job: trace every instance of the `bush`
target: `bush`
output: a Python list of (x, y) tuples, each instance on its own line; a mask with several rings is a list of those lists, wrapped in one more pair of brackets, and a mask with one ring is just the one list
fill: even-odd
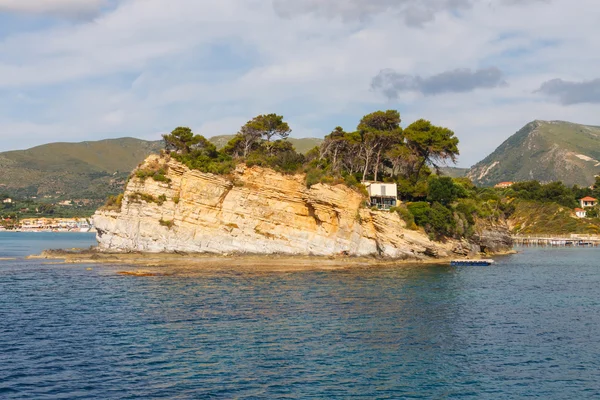
[(449, 237), (454, 235), (456, 224), (456, 222), (451, 211), (446, 207), (439, 203), (434, 203), (428, 214), (428, 232), (432, 233), (436, 238)]
[(159, 223), (160, 225), (168, 228), (169, 229), (171, 229), (174, 225), (174, 221), (172, 220), (165, 220), (161, 218), (159, 221)]
[(417, 230), (418, 228), (415, 222), (415, 220), (414, 216), (410, 211), (405, 205), (401, 205), (399, 206), (390, 208), (390, 212), (396, 212), (406, 224), (407, 229), (413, 230)]
[(428, 202), (416, 202), (414, 203), (410, 203), (406, 206), (412, 215), (413, 215), (415, 223), (419, 226), (424, 227), (428, 224), (429, 212), (431, 208)]
[(123, 194), (119, 194), (118, 196), (110, 196), (107, 200), (103, 208), (101, 209), (108, 211), (120, 211), (122, 207), (122, 203), (124, 196)]
[(157, 159), (143, 168), (138, 168), (135, 172), (136, 177), (142, 180), (146, 180), (147, 178), (151, 178), (158, 182), (170, 183), (171, 179), (166, 176), (168, 169), (165, 165), (161, 166)]

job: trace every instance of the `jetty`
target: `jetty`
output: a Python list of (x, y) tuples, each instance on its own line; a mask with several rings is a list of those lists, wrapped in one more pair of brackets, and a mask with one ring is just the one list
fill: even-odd
[(600, 236), (594, 235), (587, 235), (572, 234), (568, 235), (519, 235), (513, 236), (513, 243), (518, 246), (533, 247), (539, 246), (542, 247), (600, 247)]
[(495, 261), (491, 259), (465, 259), (461, 260), (452, 260), (451, 262), (451, 266), (489, 266), (495, 264)]

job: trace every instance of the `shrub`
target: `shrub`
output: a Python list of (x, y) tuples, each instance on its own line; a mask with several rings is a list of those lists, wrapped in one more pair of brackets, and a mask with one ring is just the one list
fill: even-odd
[(415, 222), (418, 226), (425, 227), (428, 221), (428, 215), (431, 208), (428, 202), (416, 202), (414, 203), (409, 203), (407, 206), (408, 209), (413, 216)]
[(123, 194), (119, 194), (118, 196), (110, 196), (107, 200), (103, 208), (101, 209), (108, 211), (121, 211), (122, 205), (122, 203), (124, 196)]
[(396, 212), (406, 224), (407, 229), (413, 230), (417, 230), (417, 225), (416, 225), (414, 216), (410, 211), (405, 205), (398, 205), (400, 206), (390, 208), (390, 212)]
[(174, 221), (172, 220), (165, 220), (161, 218), (159, 221), (159, 223), (160, 225), (168, 228), (169, 229), (171, 229), (174, 225)]
[(428, 214), (428, 231), (433, 234), (437, 238), (453, 236), (456, 225), (456, 222), (451, 211), (446, 207), (439, 203), (434, 203), (431, 208)]

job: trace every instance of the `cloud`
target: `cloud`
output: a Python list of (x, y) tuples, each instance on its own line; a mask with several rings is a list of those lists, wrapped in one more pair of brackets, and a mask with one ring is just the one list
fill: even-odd
[(378, 14), (388, 12), (392, 13), (403, 18), (405, 23), (410, 26), (420, 26), (435, 19), (435, 14), (446, 11), (457, 11), (471, 7), (471, 0), (274, 0), (273, 4), (276, 12), (282, 17), (289, 18), (304, 14), (314, 14), (330, 18), (340, 17), (346, 20), (360, 20)]
[(600, 103), (600, 79), (579, 82), (565, 81), (561, 79), (554, 79), (544, 82), (536, 92), (543, 94), (549, 97), (558, 99), (561, 104), (566, 105), (570, 105), (582, 103)]
[(494, 67), (473, 71), (469, 69), (460, 69), (450, 70), (430, 77), (424, 78), (418, 75), (401, 74), (389, 69), (382, 70), (378, 75), (373, 78), (371, 85), (372, 89), (379, 91), (386, 95), (390, 99), (396, 99), (401, 92), (417, 92), (427, 96), (445, 93), (457, 93), (470, 92), (479, 88), (493, 88), (507, 86), (507, 82), (503, 79), (503, 75), (502, 71)]
[(107, 0), (0, 0), (0, 12), (7, 12), (33, 14), (48, 14), (69, 17), (79, 17), (90, 16), (98, 13), (105, 4), (107, 4)]
[[(403, 19), (405, 24), (412, 27), (419, 27), (434, 20), (437, 14), (446, 12), (451, 13), (459, 13), (464, 10), (469, 9), (476, 4), (476, 0), (273, 0), (274, 9), (279, 16), (286, 18), (290, 18), (305, 14), (313, 14), (329, 18), (335, 18), (339, 17), (345, 20), (363, 20), (371, 16), (384, 13), (390, 13)], [(507, 6), (518, 6), (543, 2), (548, 3), (552, 0), (488, 0), (490, 6), (494, 5)]]
[[(522, 126), (533, 119), (559, 119), (595, 125), (600, 124), (596, 103), (566, 107), (557, 102), (540, 101), (534, 92), (541, 82), (557, 77), (595, 76), (600, 42), (597, 31), (597, 0), (579, 0), (576, 8), (571, 0), (553, 0), (550, 5), (532, 0), (508, 5), (512, 0), (461, 1), (371, 0), (228, 0), (210, 1), (188, 0), (106, 0), (106, 6), (93, 0), (69, 3), (73, 8), (52, 6), (52, 13), (23, 18), (11, 12), (0, 12), (0, 151), (55, 141), (90, 140), (126, 136), (153, 138), (184, 124), (207, 136), (236, 132), (243, 123), (259, 113), (276, 112), (285, 116), (296, 137), (310, 136), (321, 137), (338, 125), (353, 130), (362, 116), (379, 109), (398, 108), (406, 124), (422, 117), (454, 130), (461, 140), (461, 165), (472, 165)], [(457, 66), (495, 66), (512, 85), (502, 90), (468, 90), (489, 81), (472, 71), (462, 78), (451, 73)], [(371, 80), (384, 66), (393, 68), (391, 78), (405, 74), (409, 91), (398, 91), (389, 81), (376, 91), (371, 89)], [(403, 22), (410, 12), (423, 12), (424, 17), (411, 17), (414, 22), (435, 16), (425, 29), (414, 29)], [(66, 18), (87, 13), (95, 18), (78, 19), (75, 24), (56, 20), (56, 15)], [(386, 87), (400, 99), (390, 101), (380, 94)], [(275, 4), (294, 12), (283, 19), (284, 8), (276, 12)], [(54, 0), (39, 1), (26, 4), (59, 4)], [(552, 46), (538, 46), (539, 41), (557, 43)], [(20, 12), (42, 12), (39, 7), (25, 11), (22, 7)]]

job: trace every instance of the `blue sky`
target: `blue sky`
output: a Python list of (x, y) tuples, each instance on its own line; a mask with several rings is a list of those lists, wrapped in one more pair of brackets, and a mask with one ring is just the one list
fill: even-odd
[(0, 0), (0, 151), (25, 148), (53, 141), (78, 141), (130, 136), (152, 140), (182, 124), (206, 136), (235, 133), (243, 123), (260, 113), (281, 112), (293, 128), (294, 137), (322, 137), (338, 125), (353, 130), (362, 115), (380, 109), (399, 109), (405, 125), (421, 117), (454, 130), (461, 141), (459, 165), (467, 167), (478, 161), (525, 124), (534, 119), (563, 120), (600, 126), (600, 71), (600, 38), (596, 33), (600, 18), (600, 7), (592, 0), (542, 0), (221, 0)]

